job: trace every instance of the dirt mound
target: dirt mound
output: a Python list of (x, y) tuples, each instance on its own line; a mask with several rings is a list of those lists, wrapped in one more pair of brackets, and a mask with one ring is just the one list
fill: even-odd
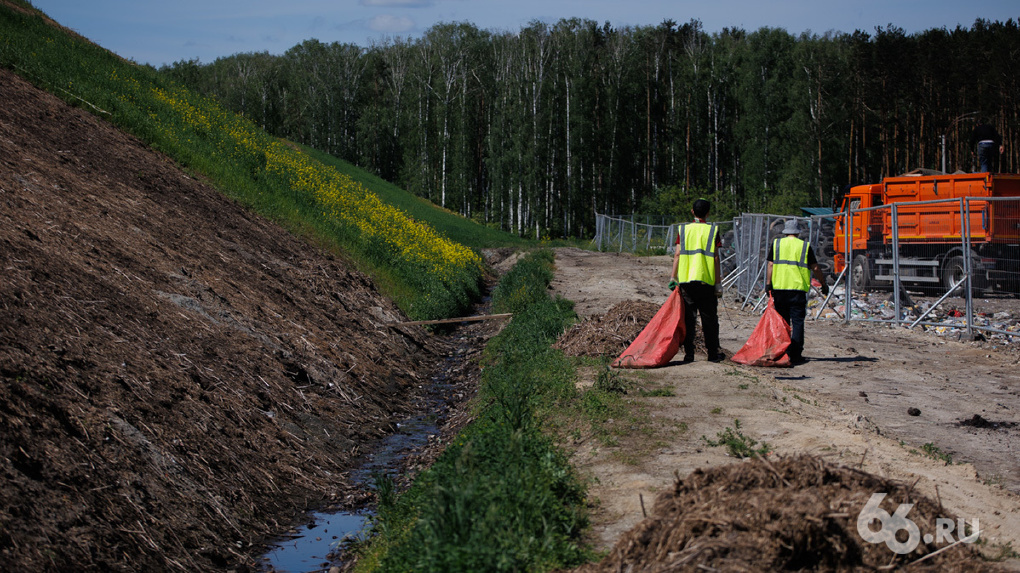
[(1018, 425), (1014, 422), (993, 422), (986, 419), (978, 414), (974, 414), (971, 418), (958, 421), (959, 426), (967, 426), (976, 428), (989, 429), (1012, 428)]
[(7, 570), (182, 570), (243, 569), (257, 561), (263, 536), (280, 532), (305, 510), (343, 501), (352, 493), (345, 479), (352, 460), (368, 441), (383, 435), (404, 413), (442, 348), (419, 327), (385, 328), (383, 324), (400, 320), (399, 309), (379, 295), (372, 281), (345, 263), (242, 208), (123, 133), (0, 69), (0, 266), (0, 480), (0, 559)]
[[(569, 356), (583, 356), (596, 357), (603, 356), (616, 357), (625, 350), (654, 317), (660, 306), (650, 302), (630, 300), (615, 304), (605, 315), (593, 315), (576, 323), (564, 332), (553, 346)], [(699, 327), (695, 336), (696, 349), (705, 354), (703, 336)]]
[[(904, 516), (916, 524), (920, 534), (936, 533), (936, 518), (955, 518), (943, 510), (937, 502), (917, 494), (911, 486), (846, 467), (830, 464), (815, 456), (797, 456), (770, 461), (758, 460), (695, 471), (683, 480), (678, 478), (672, 491), (662, 492), (656, 500), (650, 516), (621, 538), (604, 561), (577, 569), (578, 573), (636, 571), (874, 571), (891, 569), (915, 571), (999, 571), (982, 560), (970, 544), (960, 543), (919, 563), (920, 558), (950, 544), (945, 540), (940, 544), (919, 541), (914, 550), (900, 557), (883, 542), (869, 543), (863, 540), (857, 527), (857, 518), (874, 493), (888, 493), (880, 507), (893, 515), (901, 504), (915, 504)], [(907, 530), (901, 528), (895, 541), (908, 542)], [(875, 522), (871, 531), (880, 530)]]

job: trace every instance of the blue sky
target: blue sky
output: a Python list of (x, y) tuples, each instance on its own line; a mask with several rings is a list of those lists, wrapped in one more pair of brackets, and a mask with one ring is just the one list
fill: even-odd
[(205, 63), (240, 52), (263, 52), (279, 54), (307, 39), (365, 45), (391, 37), (415, 38), (438, 22), (469, 22), (482, 29), (515, 31), (536, 19), (552, 24), (563, 18), (576, 17), (611, 23), (618, 27), (633, 25), (656, 25), (669, 18), (681, 24), (693, 19), (700, 20), (707, 32), (713, 33), (730, 26), (752, 31), (764, 26), (782, 28), (792, 33), (861, 30), (871, 33), (879, 26), (895, 25), (911, 33), (933, 28), (970, 27), (977, 18), (1002, 21), (1020, 19), (1020, 2), (1013, 0), (799, 0), (310, 0), (30, 0), (32, 4), (65, 26), (125, 58), (156, 66), (196, 58)]

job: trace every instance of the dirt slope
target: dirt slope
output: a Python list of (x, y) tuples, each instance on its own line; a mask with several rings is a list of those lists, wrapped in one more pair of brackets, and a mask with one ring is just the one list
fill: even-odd
[(399, 310), (380, 296), (370, 280), (339, 259), (301, 241), (271, 223), (250, 214), (132, 138), (38, 90), (6, 71), (0, 71), (0, 392), (0, 569), (24, 571), (129, 571), (246, 569), (256, 558), (263, 535), (277, 533), (305, 509), (346, 498), (345, 470), (366, 441), (382, 435), (409, 406), (412, 392), (442, 347), (418, 328), (385, 329), (381, 324), (399, 319)]
[[(609, 439), (575, 434), (571, 447), (575, 465), (592, 479), (591, 494), (596, 499), (594, 541), (600, 548), (626, 552), (623, 545), (641, 536), (636, 528), (659, 495), (672, 491), (677, 476), (684, 478), (699, 469), (709, 471), (733, 463), (725, 448), (707, 444), (739, 420), (741, 433), (768, 445), (777, 457), (807, 454), (912, 486), (912, 491), (931, 499), (968, 523), (979, 520), (984, 551), (993, 556), (1020, 549), (1020, 388), (1016, 375), (1019, 342), (1003, 347), (1002, 342), (959, 342), (930, 333), (870, 324), (808, 321), (805, 355), (812, 361), (791, 369), (751, 368), (729, 362), (707, 363), (703, 351), (692, 364), (673, 363), (660, 369), (617, 371), (635, 389), (625, 396), (628, 413), (609, 423)], [(614, 322), (604, 317), (644, 304), (657, 308), (665, 301), (670, 259), (557, 249), (553, 292), (576, 301), (577, 311), (593, 325)], [(720, 311), (721, 343), (729, 357), (744, 344), (759, 317), (727, 296)], [(601, 329), (591, 328), (588, 341), (570, 337), (569, 347), (605, 349), (608, 338)], [(614, 563), (651, 570), (664, 564), (634, 560)], [(588, 371), (581, 383), (591, 383), (596, 373)], [(627, 340), (609, 355), (618, 355), (626, 346)], [(987, 304), (1011, 304), (1001, 299)]]

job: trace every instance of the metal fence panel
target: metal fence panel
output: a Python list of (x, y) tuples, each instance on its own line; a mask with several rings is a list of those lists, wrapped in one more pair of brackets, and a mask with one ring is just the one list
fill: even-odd
[[(808, 217), (796, 217), (767, 214), (743, 214), (734, 220), (735, 244), (735, 275), (728, 281), (743, 300), (745, 305), (750, 304), (757, 306), (763, 296), (765, 287), (765, 272), (768, 247), (775, 238), (782, 236), (782, 230), (787, 220), (796, 219), (803, 230), (801, 237), (810, 243), (820, 265), (825, 273), (832, 273), (832, 240), (834, 220), (834, 215), (827, 215)], [(724, 275), (728, 274), (724, 268)]]
[(653, 217), (640, 216), (635, 218), (614, 217), (596, 214), (596, 235), (591, 243), (600, 251), (631, 252), (645, 251), (645, 252), (661, 250), (665, 252), (671, 249), (671, 243), (675, 238), (675, 225), (667, 222), (660, 218), (652, 224)]
[(828, 300), (811, 300), (812, 317), (889, 323), (913, 327), (933, 327), (939, 332), (953, 331), (971, 337), (975, 330), (1010, 338), (1020, 333), (1020, 317), (1001, 309), (1020, 293), (1020, 198), (971, 198), (902, 203), (867, 209), (855, 209), (845, 214), (856, 238), (870, 237), (865, 247), (854, 251), (849, 236), (841, 250), (846, 252), (846, 273), (837, 282)]
[[(665, 218), (648, 216), (626, 217), (614, 217), (596, 214), (596, 234), (591, 243), (600, 251), (631, 252), (647, 252), (673, 255), (678, 223), (670, 223)], [(717, 222), (723, 243), (723, 250), (722, 254), (724, 259), (730, 254), (732, 241), (732, 221)]]
[[(1020, 198), (971, 197), (919, 202), (902, 202), (830, 215), (795, 217), (770, 214), (743, 214), (729, 222), (718, 223), (722, 234), (721, 262), (724, 288), (737, 294), (744, 306), (763, 311), (767, 246), (780, 234), (787, 219), (796, 218), (805, 232), (800, 236), (810, 242), (831, 290), (827, 297), (815, 288), (809, 295), (809, 318), (820, 319), (876, 322), (972, 335), (976, 331), (1007, 339), (1020, 335), (1020, 309), (1008, 303), (1020, 295)], [(646, 217), (625, 218), (597, 215), (595, 244), (599, 250), (673, 253), (678, 224)], [(836, 246), (834, 236), (835, 218), (846, 219), (851, 232)], [(836, 255), (845, 254), (842, 272), (837, 272)]]

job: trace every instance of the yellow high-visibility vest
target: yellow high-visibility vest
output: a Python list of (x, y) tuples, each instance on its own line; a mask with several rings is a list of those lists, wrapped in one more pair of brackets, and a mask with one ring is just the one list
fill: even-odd
[(677, 270), (677, 282), (684, 283), (698, 281), (710, 285), (714, 285), (716, 280), (715, 267), (717, 225), (705, 223), (688, 223), (681, 225), (678, 234), (679, 242), (676, 248), (679, 254)]
[(810, 271), (808, 267), (808, 255), (809, 243), (796, 237), (789, 236), (775, 239), (773, 246), (772, 288), (776, 290), (800, 290), (805, 292), (810, 290)]

